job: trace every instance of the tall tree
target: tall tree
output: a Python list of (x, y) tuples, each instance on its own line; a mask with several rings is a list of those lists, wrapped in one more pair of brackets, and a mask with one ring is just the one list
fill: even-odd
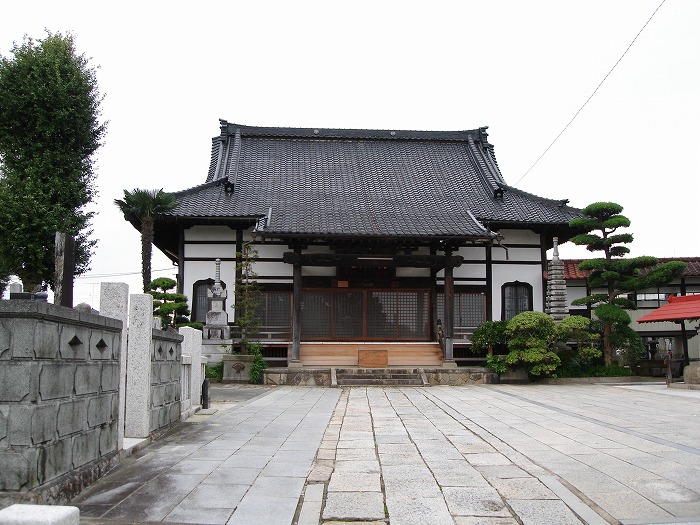
[(613, 350), (614, 331), (626, 332), (632, 319), (625, 310), (636, 309), (636, 304), (625, 296), (642, 289), (660, 286), (683, 274), (687, 265), (679, 261), (672, 261), (661, 265), (656, 257), (645, 256), (630, 258), (622, 258), (631, 251), (624, 245), (633, 242), (633, 234), (617, 232), (621, 228), (630, 227), (630, 220), (621, 214), (623, 207), (619, 204), (608, 202), (596, 202), (581, 210), (585, 216), (571, 221), (569, 225), (583, 232), (570, 239), (577, 245), (585, 245), (590, 252), (603, 252), (603, 258), (585, 260), (578, 266), (582, 270), (589, 271), (588, 283), (591, 290), (605, 290), (572, 302), (576, 304), (588, 304), (594, 307), (594, 313), (603, 324), (603, 354), (606, 365), (611, 365), (613, 358)]
[(137, 188), (132, 191), (124, 190), (124, 198), (114, 200), (126, 219), (137, 227), (141, 233), (143, 290), (145, 294), (150, 290), (152, 246), (154, 235), (154, 224), (162, 215), (176, 206), (175, 198), (162, 190), (146, 190)]
[(53, 285), (55, 232), (60, 231), (73, 235), (76, 240), (76, 276), (88, 270), (92, 247), (97, 243), (90, 239), (90, 223), (93, 213), (85, 211), (85, 207), (96, 196), (93, 155), (100, 146), (105, 132), (105, 124), (99, 122), (102, 97), (98, 89), (95, 70), (84, 55), (77, 53), (73, 36), (49, 32), (45, 38), (37, 40), (26, 37), (21, 45), (15, 44), (9, 57), (0, 57), (0, 268), (20, 277), (27, 291)]

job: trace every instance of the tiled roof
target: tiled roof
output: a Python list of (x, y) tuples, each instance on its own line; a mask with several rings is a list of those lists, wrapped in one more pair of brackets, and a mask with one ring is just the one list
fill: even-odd
[[(590, 272), (581, 270), (577, 267), (585, 259), (562, 259), (564, 266), (564, 277), (568, 280), (586, 280)], [(700, 277), (700, 257), (678, 257), (676, 258), (658, 258), (660, 264), (672, 261), (681, 261), (687, 263), (687, 268), (682, 277)]]
[(484, 238), (491, 235), (485, 227), (497, 228), (508, 225), (531, 224), (565, 227), (580, 212), (561, 201), (544, 199), (507, 186), (502, 177), (484, 128), (468, 131), (347, 130), (301, 128), (262, 128), (236, 125), (222, 121), (222, 134), (213, 140), (211, 167), (205, 184), (174, 194), (179, 204), (170, 214), (176, 217), (203, 218), (265, 217), (264, 234), (287, 234), (377, 236), (455, 236)]

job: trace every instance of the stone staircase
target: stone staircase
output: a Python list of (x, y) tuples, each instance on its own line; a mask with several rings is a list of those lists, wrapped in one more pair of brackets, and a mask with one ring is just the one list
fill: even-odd
[(335, 371), (335, 386), (429, 386), (425, 374), (422, 369), (418, 368), (338, 368), (333, 370)]

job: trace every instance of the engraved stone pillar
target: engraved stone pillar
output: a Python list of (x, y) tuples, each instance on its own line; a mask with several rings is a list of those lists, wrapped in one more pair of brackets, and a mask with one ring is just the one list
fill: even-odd
[(123, 449), (125, 418), (126, 388), (127, 353), (127, 343), (128, 311), (129, 289), (127, 284), (123, 283), (102, 282), (100, 289), (100, 313), (101, 315), (122, 321), (122, 328), (119, 371), (118, 418), (118, 450)]

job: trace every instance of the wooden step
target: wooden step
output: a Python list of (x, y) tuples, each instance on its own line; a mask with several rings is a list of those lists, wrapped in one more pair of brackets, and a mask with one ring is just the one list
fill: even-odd
[(359, 363), (358, 350), (386, 350), (388, 354), (388, 367), (436, 367), (441, 366), (443, 361), (442, 352), (438, 343), (425, 342), (427, 343), (302, 343), (300, 347), (300, 359), (303, 366), (318, 366), (357, 367)]

